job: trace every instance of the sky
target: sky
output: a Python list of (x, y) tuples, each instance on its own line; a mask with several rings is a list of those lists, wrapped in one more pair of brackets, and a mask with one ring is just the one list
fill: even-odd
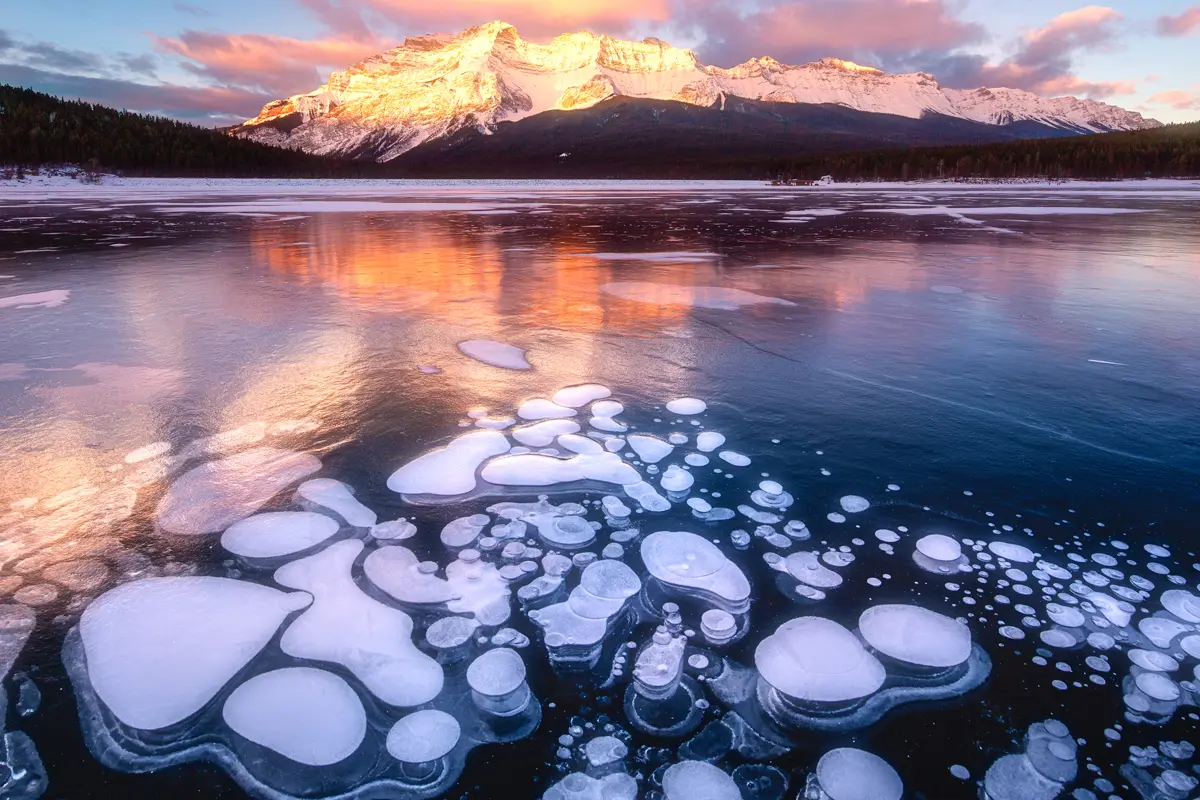
[(512, 23), (526, 40), (545, 43), (559, 34), (584, 29), (637, 40), (650, 35), (695, 51), (703, 63), (728, 67), (760, 55), (796, 65), (831, 55), (895, 72), (925, 71), (952, 88), (1014, 87), (1049, 96), (1086, 96), (1130, 108), (1167, 123), (1200, 120), (1200, 3), (1175, 0), (1117, 0), (1101, 6), (1061, 0), (104, 0), (0, 0), (0, 82), (206, 125), (226, 125), (256, 115), (265, 103), (317, 88), (331, 72), (401, 43), (406, 36), (457, 31), (496, 19)]

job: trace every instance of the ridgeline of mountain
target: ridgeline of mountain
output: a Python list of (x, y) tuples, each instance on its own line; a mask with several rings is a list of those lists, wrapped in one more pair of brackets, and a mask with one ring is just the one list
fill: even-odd
[[(925, 73), (888, 75), (880, 70), (833, 58), (793, 67), (768, 58), (756, 58), (729, 69), (701, 64), (693, 53), (650, 37), (637, 43), (585, 32), (565, 34), (544, 45), (524, 41), (510, 24), (494, 22), (455, 34), (436, 34), (406, 39), (405, 44), (331, 75), (329, 82), (311, 92), (269, 103), (258, 116), (231, 130), (237, 136), (310, 153), (387, 162), (425, 143), (446, 139), (464, 131), (494, 132), (501, 122), (516, 122), (550, 112), (579, 112), (619, 98), (666, 101), (721, 111), (744, 101), (776, 106), (833, 106), (862, 113), (915, 120), (934, 117), (1004, 129), (1016, 125), (1025, 137), (1148, 129), (1160, 123), (1112, 105), (1069, 97), (1052, 99), (1013, 89), (952, 90)], [(968, 125), (965, 141), (987, 140)], [(1015, 139), (1012, 133), (992, 139)]]
[(251, 177), (329, 176), (358, 170), (359, 166), (231, 137), (215, 130), (158, 117), (149, 116), (78, 101), (69, 101), (31, 90), (0, 84), (0, 165), (92, 165), (94, 169), (115, 170), (131, 175), (198, 177), (228, 176)]

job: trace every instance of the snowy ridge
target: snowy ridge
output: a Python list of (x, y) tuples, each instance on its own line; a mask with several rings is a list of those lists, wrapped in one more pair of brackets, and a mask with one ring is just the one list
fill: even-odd
[(888, 75), (876, 69), (833, 58), (793, 67), (768, 58), (757, 58), (728, 69), (701, 64), (693, 53), (651, 37), (637, 43), (585, 32), (565, 34), (544, 45), (524, 41), (510, 24), (494, 22), (455, 34), (437, 34), (407, 39), (404, 44), (330, 76), (329, 82), (316, 90), (268, 104), (257, 117), (232, 130), (236, 135), (323, 155), (368, 155), (385, 162), (420, 144), (473, 126), (487, 133), (491, 126), (547, 111), (587, 108), (614, 96), (678, 101), (703, 106), (722, 106), (727, 97), (786, 103), (837, 104), (860, 111), (918, 118), (929, 112), (995, 125), (1027, 120), (1081, 133), (1156, 127), (1159, 123), (1132, 112), (1092, 100), (1044, 97), (1014, 89), (955, 90), (944, 88), (927, 73)]

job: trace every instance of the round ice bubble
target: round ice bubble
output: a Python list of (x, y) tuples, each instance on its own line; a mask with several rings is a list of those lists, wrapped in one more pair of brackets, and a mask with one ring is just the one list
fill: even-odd
[(882, 653), (907, 663), (936, 668), (946, 668), (959, 665), (969, 658), (972, 647), (969, 629), (955, 620), (919, 606), (894, 604), (873, 606), (862, 613), (859, 622), (859, 631), (870, 646)]
[(688, 472), (675, 465), (670, 465), (659, 482), (662, 488), (669, 492), (683, 492), (688, 490), (694, 483), (694, 477)]
[(699, 761), (682, 761), (669, 767), (663, 775), (662, 782), (666, 800), (742, 800), (742, 794), (732, 777), (714, 765)]
[(1028, 548), (1021, 545), (1004, 542), (995, 541), (988, 544), (988, 549), (994, 554), (1000, 557), (1016, 563), (1033, 563), (1036, 558), (1036, 554)]
[(848, 495), (841, 498), (839, 502), (843, 510), (848, 513), (859, 513), (866, 510), (870, 507), (869, 501), (862, 497), (854, 495)]
[(291, 512), (286, 511), (257, 514), (235, 523), (226, 530), (221, 538), (221, 544), (228, 551), (245, 558), (274, 558), (300, 552), (321, 543), (337, 533), (339, 526), (337, 522), (328, 516), (312, 512)]
[(502, 697), (515, 691), (524, 683), (526, 675), (525, 665), (519, 654), (508, 648), (497, 648), (486, 652), (474, 660), (467, 670), (467, 681), (472, 690), (489, 697)]
[(898, 774), (887, 762), (872, 753), (852, 748), (839, 748), (826, 753), (818, 762), (816, 773), (820, 788), (830, 800), (900, 800), (903, 793), (903, 784)]
[(702, 452), (706, 453), (714, 451), (725, 443), (726, 437), (719, 433), (712, 431), (706, 431), (699, 434), (696, 438), (697, 448)]
[(606, 399), (612, 395), (610, 388), (597, 384), (585, 384), (564, 388), (553, 394), (552, 401), (560, 406), (572, 408), (579, 408), (595, 401)]
[(437, 760), (451, 752), (460, 740), (461, 730), (458, 721), (451, 715), (439, 710), (428, 709), (415, 712), (402, 718), (392, 727), (387, 736), (386, 745), (388, 752), (399, 761), (414, 764)]
[(921, 554), (935, 561), (952, 562), (960, 558), (962, 554), (961, 546), (957, 540), (942, 534), (930, 534), (917, 541), (916, 548)]
[(703, 413), (707, 409), (707, 405), (704, 401), (694, 398), (687, 397), (670, 401), (666, 405), (667, 410), (674, 414), (685, 415), (695, 415)]
[(773, 687), (787, 696), (803, 700), (821, 702), (842, 702), (859, 699), (875, 693), (882, 685), (886, 677), (884, 668), (876, 658), (866, 651), (852, 633), (838, 623), (819, 617), (802, 617), (785, 623), (773, 634), (765, 639), (755, 651), (755, 665), (763, 678)]

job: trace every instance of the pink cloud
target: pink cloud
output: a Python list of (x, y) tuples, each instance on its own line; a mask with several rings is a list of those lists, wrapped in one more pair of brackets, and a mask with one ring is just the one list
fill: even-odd
[(1200, 92), (1192, 92), (1180, 90), (1172, 90), (1154, 94), (1147, 99), (1148, 104), (1169, 106), (1177, 110), (1200, 110)]
[(188, 69), (224, 85), (259, 90), (278, 96), (289, 95), (316, 88), (321, 82), (319, 67), (345, 68), (368, 56), (386, 49), (396, 43), (374, 38), (359, 38), (342, 35), (313, 40), (304, 40), (270, 35), (250, 34), (235, 35), (194, 31), (186, 31), (177, 38), (153, 37), (158, 51), (180, 56)]
[(1200, 30), (1200, 5), (1190, 7), (1180, 14), (1172, 16), (1168, 15), (1159, 17), (1156, 23), (1156, 29), (1160, 36), (1175, 37), (1181, 37), (1190, 35)]

